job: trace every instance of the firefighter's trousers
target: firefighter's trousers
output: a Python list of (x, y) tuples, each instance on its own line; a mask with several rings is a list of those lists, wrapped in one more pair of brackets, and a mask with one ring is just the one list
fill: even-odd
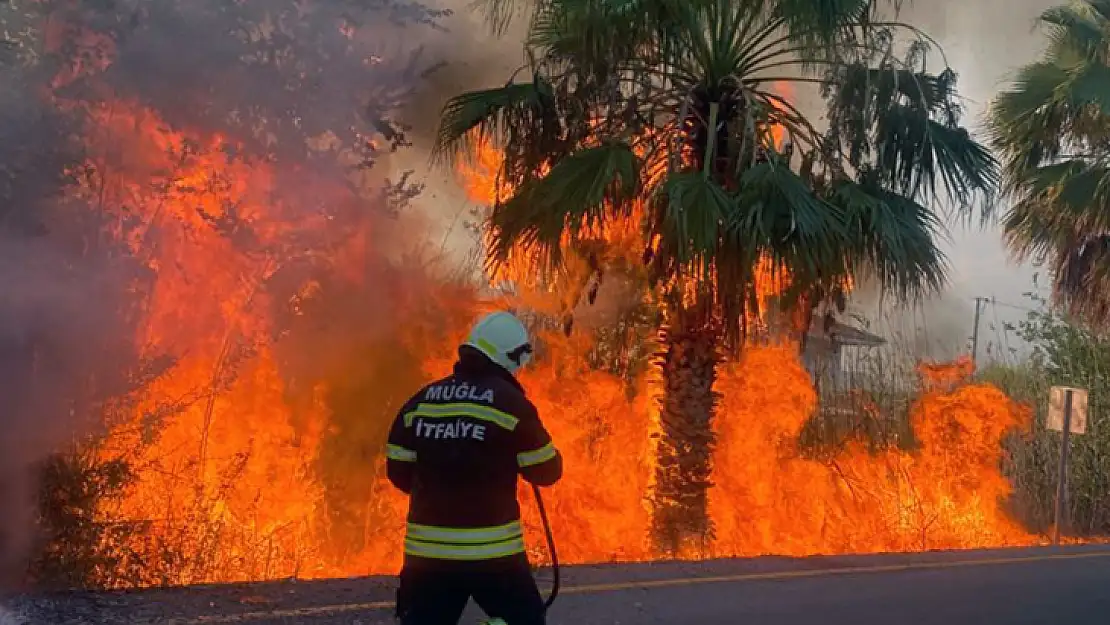
[(403, 625), (457, 625), (469, 600), (473, 598), (475, 602), (488, 616), (501, 618), (509, 625), (545, 625), (545, 607), (525, 554), (482, 561), (451, 561), (426, 559), (407, 556), (400, 577), (400, 585), (397, 596), (397, 613)]

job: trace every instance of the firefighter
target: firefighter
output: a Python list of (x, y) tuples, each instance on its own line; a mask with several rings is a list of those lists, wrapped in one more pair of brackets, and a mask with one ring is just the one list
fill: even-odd
[(508, 625), (543, 625), (545, 608), (525, 552), (517, 493), (518, 475), (538, 486), (552, 486), (562, 475), (562, 458), (514, 373), (531, 359), (532, 349), (527, 330), (513, 314), (497, 311), (479, 320), (459, 350), (453, 374), (424, 387), (402, 407), (390, 431), (387, 448), (387, 475), (394, 486), (411, 496), (396, 612), (403, 625), (457, 625), (470, 597), (491, 617), (503, 619)]

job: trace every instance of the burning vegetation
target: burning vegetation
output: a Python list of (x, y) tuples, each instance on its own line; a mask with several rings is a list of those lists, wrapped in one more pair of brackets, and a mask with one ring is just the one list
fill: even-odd
[[(34, 571), (40, 580), (105, 587), (390, 573), (399, 565), (405, 501), (383, 481), (384, 440), (395, 411), (413, 388), (446, 370), (473, 316), (497, 304), (533, 310), (542, 353), (522, 379), (566, 458), (567, 475), (548, 498), (557, 543), (564, 562), (643, 560), (677, 554), (660, 546), (653, 507), (668, 470), (702, 481), (710, 528), (692, 528), (707, 540), (680, 557), (889, 551), (1026, 544), (1037, 540), (1003, 514), (1010, 485), (1002, 473), (1003, 438), (1029, 421), (1027, 411), (993, 387), (970, 382), (964, 362), (921, 370), (926, 387), (908, 411), (915, 439), (879, 448), (853, 437), (816, 451), (798, 442), (819, 408), (812, 379), (801, 363), (795, 334), (770, 332), (697, 381), (715, 401), (714, 444), (669, 460), (698, 465), (667, 467), (656, 445), (667, 422), (659, 401), (668, 363), (654, 360), (663, 305), (643, 288), (636, 227), (617, 222), (595, 232), (594, 255), (570, 259), (560, 281), (541, 281), (522, 254), (496, 280), (512, 279), (520, 290), (490, 298), (483, 286), (426, 259), (417, 233), (427, 225), (404, 207), (420, 188), (382, 175), (390, 150), (406, 146), (406, 128), (393, 117), (428, 68), (416, 52), (379, 38), (390, 19), (432, 31), (440, 13), (384, 2), (358, 14), (310, 1), (115, 3), (106, 8), (61, 0), (23, 3), (28, 22), (41, 30), (40, 58), (20, 60), (20, 75), (36, 82), (35, 107), (57, 123), (39, 140), (52, 151), (35, 165), (58, 169), (10, 201), (32, 227), (4, 232), (3, 252), (26, 250), (19, 261), (48, 260), (80, 289), (48, 293), (30, 276), (5, 275), (6, 292), (41, 296), (4, 327), (14, 346), (3, 354), (24, 400), (9, 417), (26, 448), (20, 462), (36, 465), (48, 483), (37, 505), (41, 540)], [(494, 200), (499, 152), (486, 145), (478, 165), (460, 168), (460, 182), (480, 205)], [(782, 275), (761, 271), (761, 309), (783, 289)], [(531, 544), (540, 546), (538, 519), (527, 511)], [(596, 258), (615, 270), (597, 285)], [(39, 426), (53, 429), (48, 438), (30, 435)], [(4, 467), (7, 480), (27, 468)], [(67, 342), (76, 326), (89, 335)], [(64, 366), (39, 365), (48, 356)]]
[[(763, 329), (761, 341), (753, 339), (738, 358), (718, 369), (713, 387), (717, 402), (712, 465), (707, 505), (715, 539), (685, 557), (902, 551), (1028, 544), (1039, 540), (1006, 515), (1002, 507), (1013, 489), (1002, 473), (1005, 436), (1028, 426), (1031, 413), (993, 386), (971, 382), (971, 361), (920, 364), (918, 386), (922, 389), (906, 414), (914, 437), (879, 448), (864, 436), (848, 436), (823, 447), (801, 444), (803, 429), (822, 420), (812, 374), (802, 366), (797, 341), (777, 328), (768, 313), (752, 326)], [(655, 336), (639, 339), (650, 344), (640, 354), (648, 366), (618, 372), (637, 381), (621, 391), (620, 378), (591, 366), (587, 356), (613, 339), (604, 329), (580, 331), (567, 340), (558, 331), (546, 336), (557, 345), (538, 369), (524, 374), (530, 392), (567, 457), (568, 483), (557, 485), (550, 499), (560, 552), (584, 561), (658, 558), (660, 553), (652, 529), (652, 481), (658, 470), (660, 374), (649, 363)], [(497, 150), (482, 142), (474, 159), (458, 166), (462, 184), (475, 202), (486, 206), (498, 200)], [(759, 309), (765, 312), (789, 281), (762, 264)], [(587, 398), (559, 392), (558, 371), (571, 371), (564, 384), (578, 378), (591, 390)], [(572, 285), (590, 273), (591, 263), (570, 259), (563, 280)], [(634, 325), (643, 303), (629, 307), (627, 300), (614, 325)], [(507, 272), (526, 285), (534, 274), (526, 263), (509, 263)], [(627, 230), (617, 226), (613, 247), (627, 249)], [(873, 409), (863, 418), (896, 420)], [(590, 305), (572, 306), (577, 315), (589, 314)], [(595, 302), (606, 295), (593, 291), (582, 299)], [(608, 258), (609, 266), (629, 268)], [(654, 329), (657, 315), (644, 324)], [(549, 301), (551, 315), (561, 308)]]

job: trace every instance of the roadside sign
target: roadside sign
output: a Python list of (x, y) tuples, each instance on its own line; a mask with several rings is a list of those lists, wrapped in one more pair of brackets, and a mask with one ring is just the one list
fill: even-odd
[[(1088, 393), (1085, 389), (1061, 386), (1053, 386), (1050, 390), (1046, 427), (1050, 430), (1063, 432), (1065, 422), (1070, 422), (1069, 434), (1086, 434), (1087, 428)], [(1069, 390), (1071, 394), (1071, 412), (1069, 419), (1065, 413), (1066, 397)]]
[(1065, 532), (1068, 519), (1067, 494), (1067, 469), (1070, 440), (1070, 434), (1085, 434), (1087, 424), (1087, 390), (1078, 388), (1059, 386), (1055, 386), (1050, 388), (1049, 407), (1046, 423), (1048, 429), (1062, 432), (1055, 510), (1054, 544), (1059, 545), (1061, 536)]

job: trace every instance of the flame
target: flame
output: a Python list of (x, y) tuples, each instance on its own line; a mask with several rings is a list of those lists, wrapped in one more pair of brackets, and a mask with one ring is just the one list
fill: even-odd
[[(105, 586), (141, 584), (170, 584), (391, 573), (398, 568), (406, 500), (384, 482), (382, 448), (392, 415), (378, 400), (396, 408), (403, 395), (449, 370), (454, 350), (476, 312), (502, 303), (481, 299), (477, 285), (462, 285), (389, 259), (371, 221), (358, 223), (354, 235), (335, 239), (331, 217), (281, 186), (287, 173), (266, 159), (244, 155), (235, 140), (200, 128), (174, 128), (155, 111), (120, 97), (103, 106), (89, 105), (86, 165), (65, 192), (115, 220), (109, 235), (125, 242), (148, 269), (139, 341), (152, 357), (168, 353), (173, 364), (137, 397), (129, 418), (114, 424), (98, 451), (103, 458), (127, 458), (139, 476), (125, 499), (102, 506), (99, 521), (131, 529), (115, 539), (119, 560), (100, 573)], [(919, 449), (868, 451), (861, 441), (824, 460), (806, 456), (796, 442), (818, 402), (809, 375), (799, 362), (796, 345), (782, 342), (749, 346), (738, 361), (724, 364), (715, 390), (721, 394), (711, 511), (718, 533), (709, 556), (866, 552), (1027, 544), (1037, 540), (1005, 517), (1000, 506), (1011, 487), (998, 470), (1002, 436), (1029, 420), (1029, 412), (992, 387), (967, 383), (963, 363), (922, 368), (924, 377), (952, 382), (929, 385), (910, 410)], [(629, 381), (590, 367), (591, 332), (543, 333), (546, 359), (521, 377), (566, 458), (567, 475), (547, 499), (562, 560), (569, 563), (645, 560), (655, 557), (648, 539), (657, 387), (650, 372)], [(371, 321), (350, 325), (353, 333), (312, 347), (306, 356), (321, 373), (296, 394), (281, 337), (289, 325), (275, 312), (284, 304), (268, 285), (289, 267), (321, 256), (345, 287), (391, 304), (384, 321), (397, 336), (379, 338)], [(489, 205), (503, 192), (495, 182), (501, 154), (485, 143), (477, 160), (460, 171), (463, 187), (474, 201)], [(639, 263), (641, 206), (628, 219), (600, 226), (594, 234), (608, 244), (601, 253)], [(789, 277), (766, 262), (759, 267), (761, 313)], [(295, 279), (294, 311), (305, 317), (321, 284), (304, 276)], [(393, 371), (413, 361), (418, 379), (364, 386), (371, 370)], [(346, 391), (367, 408), (356, 424), (340, 420), (335, 396)], [(340, 186), (319, 181), (311, 187), (311, 198), (353, 203)], [(531, 296), (528, 305), (565, 309), (577, 305), (563, 293)], [(522, 488), (530, 545), (543, 545), (536, 512)], [(105, 51), (92, 65), (66, 69), (58, 84), (110, 62)], [(355, 461), (339, 462), (337, 439), (360, 446)], [(529, 276), (529, 258), (515, 258), (506, 276)], [(582, 260), (572, 258), (567, 272), (580, 278), (590, 270)], [(348, 342), (376, 346), (361, 352), (346, 351)], [(90, 39), (83, 44), (101, 50), (101, 40)]]
[[(100, 450), (103, 458), (125, 457), (140, 470), (137, 488), (110, 513), (112, 519), (145, 524), (144, 545), (132, 545), (140, 558), (154, 555), (142, 551), (172, 547), (179, 558), (191, 553), (205, 553), (204, 569), (220, 580), (281, 573), (286, 562), (302, 562), (314, 546), (296, 539), (314, 533), (321, 485), (308, 477), (328, 421), (321, 407), (313, 405), (294, 428), (294, 414), (283, 399), (284, 385), (271, 344), (264, 339), (275, 329), (264, 312), (272, 303), (263, 285), (284, 259), (264, 249), (292, 229), (311, 228), (311, 224), (279, 221), (269, 198), (275, 189), (274, 171), (262, 164), (229, 156), (232, 144), (217, 135), (174, 132), (155, 113), (124, 101), (91, 111), (95, 130), (89, 132), (90, 167), (97, 175), (77, 178), (72, 195), (118, 218), (116, 232), (147, 265), (153, 274), (140, 341), (150, 354), (171, 353), (177, 360), (170, 372), (150, 385), (135, 406), (133, 420), (117, 425)], [(243, 250), (231, 236), (218, 235), (218, 224), (234, 215), (261, 239), (256, 249)], [(171, 576), (149, 580), (172, 583), (194, 581), (195, 571), (150, 571)], [(206, 554), (219, 532), (220, 549)], [(264, 550), (252, 543), (269, 540)]]
[[(788, 100), (792, 99), (796, 96), (793, 83), (784, 81), (775, 81), (771, 87), (771, 91), (781, 98)], [(779, 150), (783, 148), (788, 137), (787, 133), (787, 129), (783, 124), (774, 123), (770, 128), (773, 145)], [(771, 100), (772, 105), (781, 112), (783, 108), (779, 101)]]
[[(1029, 408), (1015, 403), (993, 386), (971, 384), (967, 359), (920, 366), (924, 391), (909, 411), (919, 447), (912, 451), (890, 449), (875, 453), (859, 440), (831, 459), (810, 459), (798, 446), (799, 435), (818, 407), (811, 377), (799, 361), (797, 344), (781, 342), (747, 347), (739, 361), (725, 364), (714, 390), (721, 394), (717, 420), (718, 445), (710, 510), (718, 533), (711, 554), (717, 556), (903, 551), (1028, 544), (1037, 540), (1003, 513), (1001, 505), (1012, 489), (1000, 471), (1003, 436), (1029, 423)], [(628, 402), (615, 417), (595, 412), (606, 400), (579, 409), (577, 396), (551, 398), (549, 384), (529, 385), (537, 404), (568, 455), (568, 467), (587, 466), (585, 485), (571, 473), (567, 484), (556, 486), (553, 501), (571, 501), (579, 516), (556, 515), (557, 539), (572, 561), (605, 561), (616, 557), (653, 558), (647, 539), (648, 517), (642, 501), (650, 482), (643, 478), (653, 465), (650, 447), (625, 449), (619, 483), (610, 488), (607, 477), (613, 474), (594, 457), (574, 452), (579, 433), (564, 441), (568, 407), (575, 423), (594, 418), (627, 428), (629, 415), (636, 415), (637, 441), (649, 440), (655, 431), (653, 401)], [(501, 157), (493, 146), (480, 145), (482, 170), (458, 169), (462, 183), (474, 201), (489, 204), (497, 195), (491, 182)], [(756, 268), (758, 301), (756, 324), (766, 330), (771, 301), (789, 285), (790, 275), (764, 258)], [(602, 549), (589, 530), (560, 530), (560, 525), (582, 526), (579, 517), (593, 528), (619, 526), (620, 541)], [(621, 505), (613, 509), (578, 491), (588, 485), (606, 490)], [(558, 354), (559, 369), (574, 368), (580, 358), (570, 348)], [(600, 375), (579, 378), (592, 391), (607, 388)], [(649, 397), (656, 392), (647, 378), (641, 390)], [(841, 287), (850, 291), (854, 284), (849, 276)], [(642, 478), (628, 486), (632, 474)], [(644, 471), (629, 474), (628, 466)], [(528, 275), (524, 265), (516, 275)]]
[[(1031, 537), (1001, 512), (1000, 504), (1012, 488), (999, 471), (1003, 435), (1028, 421), (1030, 414), (993, 386), (968, 384), (947, 392), (927, 391), (913, 405), (910, 418), (921, 447), (916, 453), (888, 449), (873, 455), (861, 441), (852, 443), (833, 459), (819, 461), (802, 457), (795, 441), (818, 403), (808, 375), (797, 359), (794, 344), (751, 349), (725, 370), (716, 389), (723, 395), (718, 417), (719, 449), (716, 458), (717, 478), (710, 509), (719, 529), (717, 547), (721, 555), (850, 553), (966, 548), (1029, 543)], [(938, 367), (947, 376), (950, 369)]]

